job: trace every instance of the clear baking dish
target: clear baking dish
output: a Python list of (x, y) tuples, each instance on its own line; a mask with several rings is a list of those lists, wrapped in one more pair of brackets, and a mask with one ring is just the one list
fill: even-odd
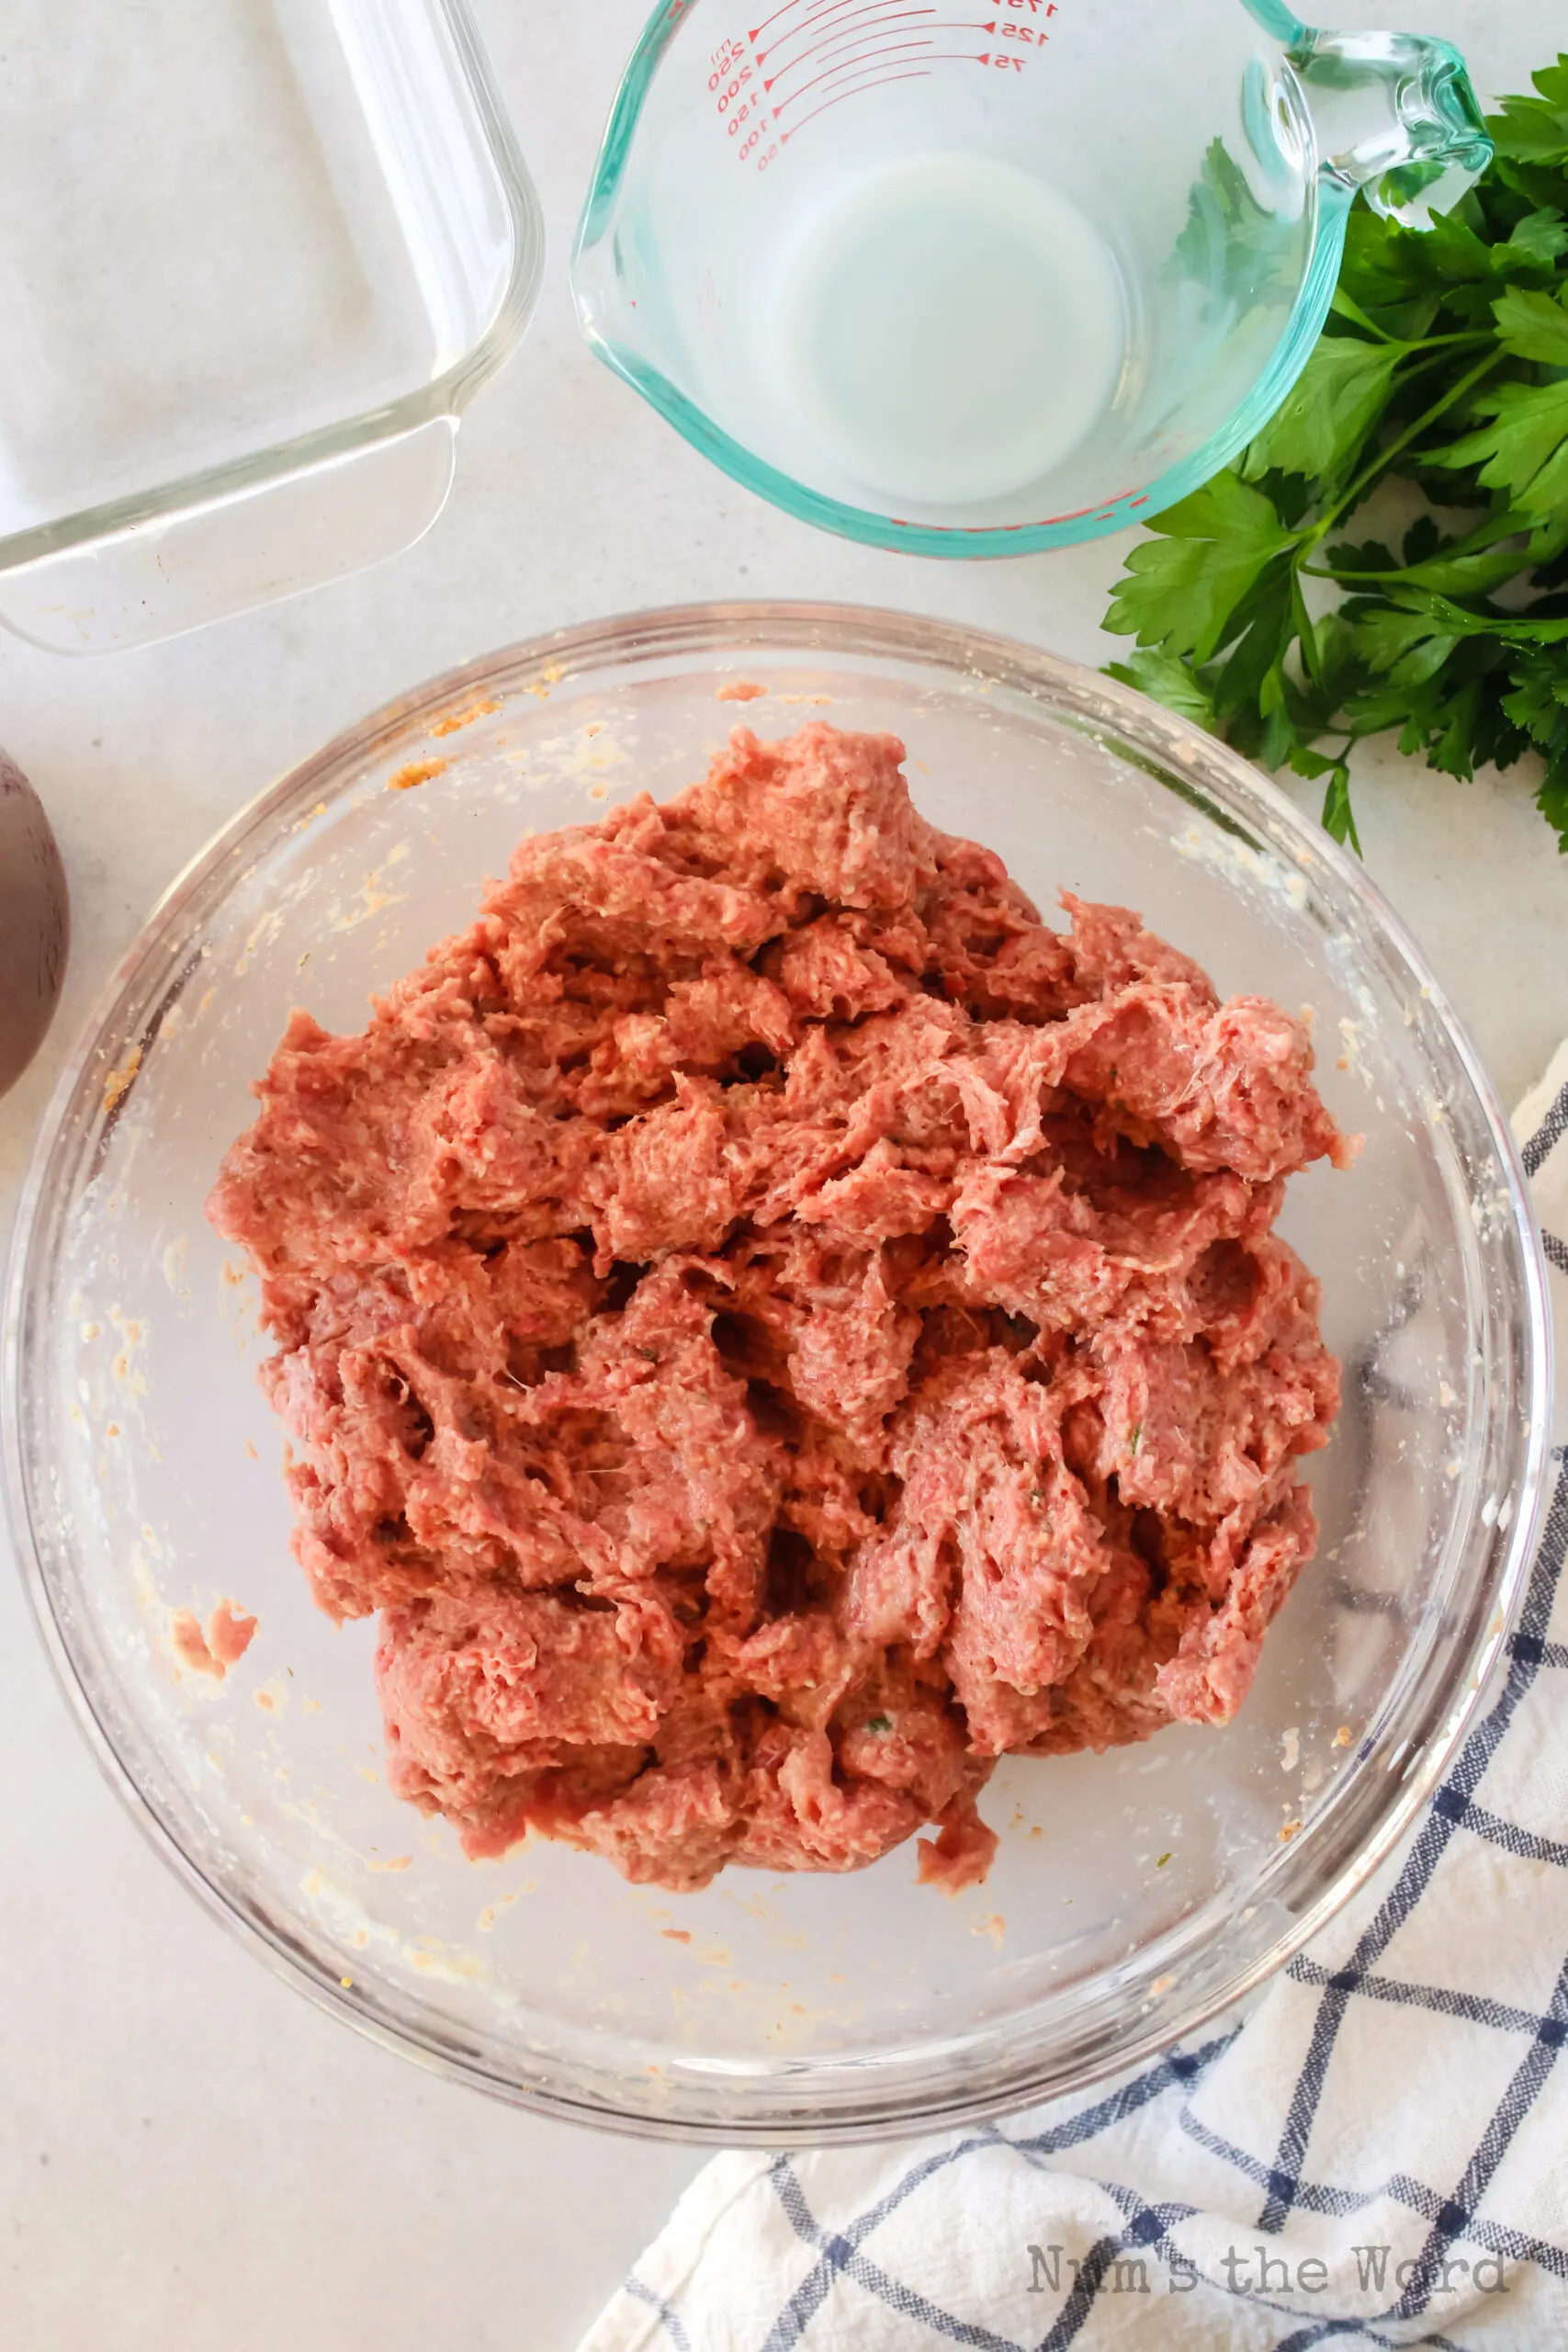
[(539, 208), (464, 0), (6, 0), (0, 47), (0, 621), (37, 644), (66, 651), (107, 650), (156, 639), (333, 578), (401, 550), (430, 526), (447, 495), (461, 411), (516, 344), (534, 305), (543, 251)]

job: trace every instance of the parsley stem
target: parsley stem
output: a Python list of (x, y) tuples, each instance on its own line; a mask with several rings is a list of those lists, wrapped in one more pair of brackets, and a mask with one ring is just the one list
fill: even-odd
[(1390, 570), (1337, 570), (1330, 566), (1299, 565), (1302, 575), (1333, 581), (1348, 585), (1393, 581), (1405, 582), (1429, 560), (1449, 564), (1492, 551), (1499, 551), (1506, 540), (1526, 541), (1524, 551), (1507, 558), (1512, 569), (1503, 579), (1555, 560), (1568, 546), (1568, 514), (1550, 524), (1506, 507), (1494, 512), (1457, 539), (1437, 550), (1433, 557)]
[(1402, 340), (1379, 325), (1340, 286), (1336, 291), (1331, 305), (1332, 310), (1364, 329), (1378, 340), (1385, 344), (1397, 344)]
[(1365, 466), (1351, 482), (1303, 537), (1303, 550), (1316, 546), (1339, 518), (1415, 440), (1509, 356), (1494, 348)]
[(1358, 588), (1363, 584), (1393, 581), (1407, 582), (1411, 567), (1399, 567), (1392, 571), (1371, 571), (1342, 570), (1302, 564), (1297, 568), (1301, 575), (1332, 582), (1347, 587)]
[(1337, 290), (1331, 305), (1332, 311), (1348, 319), (1383, 345), (1397, 345), (1409, 351), (1434, 349), (1465, 344), (1484, 345), (1495, 339), (1491, 330), (1462, 332), (1407, 340), (1385, 329), (1340, 287)]

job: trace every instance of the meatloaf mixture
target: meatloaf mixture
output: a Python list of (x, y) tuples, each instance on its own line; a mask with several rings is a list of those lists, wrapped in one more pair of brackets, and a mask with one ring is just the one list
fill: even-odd
[(262, 1378), (288, 1430), (298, 1558), (333, 1619), (382, 1613), (377, 1668), (393, 1789), (490, 1856), (535, 1831), (604, 1854), (631, 1879), (694, 1889), (729, 1860), (777, 1871), (855, 1869), (931, 1824), (919, 1871), (952, 1888), (982, 1875), (996, 1844), (975, 1803), (998, 1758), (1136, 1742), (1174, 1720), (1224, 1724), (1246, 1695), (1265, 1633), (1315, 1541), (1297, 1458), (1324, 1444), (1337, 1406), (1338, 1372), (1317, 1330), (1318, 1284), (1273, 1228), (1292, 1170), (1349, 1152), (1315, 1093), (1303, 1026), (1267, 999), (1220, 1001), (1203, 971), (1123, 910), (1063, 898), (1071, 930), (1049, 928), (991, 852), (934, 831), (910, 804), (897, 741), (815, 726), (775, 744), (738, 728), (705, 779), (663, 807), (642, 796), (594, 824), (524, 841), (476, 921), (378, 1001), (364, 1034), (340, 1037), (296, 1012), (258, 1088), (262, 1114), (228, 1154), (209, 1213), (258, 1268), (274, 1352)]

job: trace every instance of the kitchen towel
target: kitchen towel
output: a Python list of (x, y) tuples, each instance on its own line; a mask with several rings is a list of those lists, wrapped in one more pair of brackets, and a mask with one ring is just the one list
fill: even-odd
[[(724, 2153), (705, 2166), (579, 2349), (585, 2352), (1052, 2352), (1137, 2346), (1272, 2352), (1414, 2346), (1526, 2352), (1568, 2344), (1568, 1459), (1555, 1426), (1550, 1500), (1507, 1663), (1415, 1830), (1327, 1930), (1282, 1973), (1251, 2013), (1089, 2095), (924, 2142), (786, 2154)], [(1568, 1045), (1515, 1117), (1551, 1266), (1560, 1346), (1568, 1335)]]

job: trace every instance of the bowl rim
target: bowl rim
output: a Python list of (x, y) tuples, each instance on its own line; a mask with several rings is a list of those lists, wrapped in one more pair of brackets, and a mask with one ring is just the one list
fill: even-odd
[[(1159, 2057), (1273, 1977), (1367, 1882), (1430, 1795), (1495, 1679), (1523, 1600), (1543, 1510), (1551, 1431), (1552, 1336), (1544, 1257), (1518, 1148), (1490, 1079), (1421, 951), (1371, 877), (1266, 777), (1204, 730), (1107, 676), (1005, 637), (888, 608), (812, 601), (740, 600), (637, 609), (522, 640), (436, 674), (345, 729), (240, 808), (171, 882), (86, 1011), (36, 1132), (9, 1240), (0, 1343), (4, 1509), (35, 1623), (65, 1700), (107, 1778), (154, 1849), (209, 1911), (286, 1980), (382, 2046), (515, 2104), (630, 2134), (705, 2144), (802, 2145), (884, 2139), (988, 2119), (1083, 2088)], [(1003, 683), (1092, 736), (1100, 730), (1191, 780), (1177, 786), (1220, 824), (1240, 831), (1223, 803), (1236, 804), (1302, 865), (1316, 865), (1353, 897), (1422, 987), (1486, 1127), (1509, 1213), (1495, 1240), (1512, 1262), (1522, 1311), (1512, 1327), (1521, 1363), (1512, 1469), (1517, 1505), (1506, 1526), (1484, 1520), (1472, 1498), (1464, 1530), (1483, 1524), (1490, 1541), (1462, 1653), (1451, 1666), (1438, 1718), (1421, 1741), (1385, 1759), (1381, 1813), (1313, 1899), (1284, 1909), (1280, 1931), (1245, 1965), (1063, 2070), (1024, 2058), (965, 2089), (862, 2100), (854, 2109), (774, 2100), (784, 2078), (767, 2078), (753, 2113), (679, 2112), (657, 2093), (641, 2108), (604, 2090), (603, 2072), (563, 2084), (570, 2064), (525, 2081), (378, 2011), (369, 1990), (332, 1978), (284, 1930), (209, 1878), (122, 1759), (85, 1687), (55, 1604), (33, 1515), (22, 1439), (28, 1375), (22, 1340), (38, 1238), (55, 1159), (72, 1144), (72, 1112), (132, 1040), (115, 1016), (200, 894), (281, 811), (316, 796), (326, 775), (367, 765), (481, 691), (547, 693), (565, 678), (678, 655), (703, 656), (717, 673), (753, 648), (770, 657), (825, 650), (943, 672), (984, 693)], [(1287, 1851), (1304, 1861), (1314, 1823)], [(827, 2060), (850, 2078), (865, 2062)]]

